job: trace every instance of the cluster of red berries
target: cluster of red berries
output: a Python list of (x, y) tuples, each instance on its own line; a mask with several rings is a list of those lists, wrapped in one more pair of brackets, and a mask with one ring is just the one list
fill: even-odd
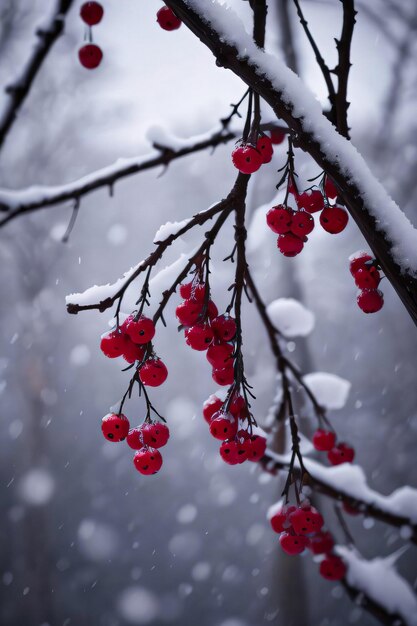
[(241, 173), (248, 174), (252, 174), (258, 170), (262, 164), (268, 163), (272, 160), (273, 152), (273, 144), (278, 144), (282, 143), (285, 137), (285, 133), (279, 130), (271, 131), (270, 137), (262, 133), (257, 140), (255, 145), (241, 141), (232, 152), (232, 161), (234, 165)]
[(157, 13), (157, 21), (161, 28), (168, 31), (172, 31), (177, 29), (181, 26), (182, 22), (168, 6), (163, 6)]
[(88, 28), (88, 43), (82, 46), (79, 50), (78, 54), (81, 65), (87, 69), (96, 69), (100, 64), (103, 57), (103, 53), (100, 47), (92, 43), (92, 34), (91, 27), (97, 25), (102, 19), (104, 12), (104, 10), (101, 4), (95, 1), (88, 1), (81, 6), (80, 13), (81, 19), (84, 21)]
[(155, 327), (152, 320), (142, 315), (131, 314), (120, 326), (102, 336), (100, 346), (103, 353), (109, 358), (123, 357), (127, 362), (131, 364), (139, 361), (138, 372), (140, 380), (144, 385), (155, 387), (161, 385), (166, 379), (168, 375), (168, 371), (162, 360), (156, 356), (151, 343), (155, 333)]
[(332, 234), (337, 234), (343, 231), (348, 222), (348, 213), (344, 208), (336, 204), (331, 204), (328, 200), (335, 200), (338, 194), (336, 186), (330, 178), (325, 179), (323, 192), (317, 188), (298, 193), (294, 184), (289, 184), (289, 192), (294, 196), (297, 207), (297, 211), (283, 203), (273, 207), (267, 212), (266, 219), (268, 226), (274, 233), (278, 234), (277, 247), (284, 256), (293, 257), (300, 253), (308, 239), (307, 236), (313, 231), (315, 224), (312, 214), (321, 211), (320, 218), (320, 223), (324, 230)]
[(105, 416), (102, 420), (102, 432), (107, 441), (118, 442), (126, 440), (129, 447), (136, 451), (133, 461), (136, 469), (143, 475), (149, 475), (156, 474), (161, 468), (163, 461), (159, 448), (165, 446), (168, 441), (170, 433), (168, 428), (164, 423), (147, 420), (140, 426), (136, 428), (130, 429), (129, 421), (125, 415), (112, 413)]
[(327, 457), (331, 465), (335, 466), (345, 463), (350, 463), (354, 460), (355, 454), (354, 448), (344, 442), (337, 443), (336, 435), (333, 431), (322, 429), (315, 430), (313, 437), (313, 445), (316, 450), (322, 452), (327, 452)]
[(280, 504), (277, 510), (275, 506), (271, 511), (270, 520), (273, 531), (280, 534), (279, 540), (282, 550), (289, 555), (299, 555), (307, 548), (315, 555), (325, 555), (319, 566), (320, 575), (327, 580), (334, 581), (340, 580), (346, 575), (346, 566), (342, 559), (333, 552), (334, 541), (330, 532), (322, 530), (324, 522), (322, 515), (306, 501), (297, 506)]
[(224, 402), (215, 395), (211, 395), (203, 405), (203, 415), (210, 428), (211, 435), (216, 439), (222, 441), (219, 452), (222, 459), (229, 465), (241, 464), (246, 461), (258, 462), (264, 456), (266, 448), (266, 438), (259, 435), (253, 434), (251, 431), (249, 410), (244, 398), (238, 393), (233, 393), (230, 398)]
[(361, 310), (367, 314), (376, 312), (380, 310), (384, 303), (383, 293), (378, 288), (381, 279), (381, 275), (378, 269), (376, 260), (366, 252), (357, 252), (349, 258), (350, 264), (350, 271), (354, 279), (356, 286), (361, 290), (357, 296), (357, 303)]

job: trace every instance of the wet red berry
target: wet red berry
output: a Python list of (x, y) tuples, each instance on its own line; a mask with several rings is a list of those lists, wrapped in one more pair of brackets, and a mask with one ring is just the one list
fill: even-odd
[(328, 451), (332, 449), (335, 445), (336, 440), (336, 436), (334, 432), (322, 429), (315, 430), (313, 437), (313, 445), (316, 450), (321, 451)]
[(215, 395), (213, 394), (204, 402), (203, 409), (203, 417), (209, 424), (215, 412), (219, 412), (223, 405), (223, 401)]
[(289, 257), (293, 257), (299, 254), (302, 250), (304, 246), (303, 240), (292, 233), (287, 233), (285, 234), (279, 235), (277, 242), (277, 246), (280, 251), (284, 256)]
[(231, 465), (235, 465), (243, 463), (247, 459), (247, 454), (245, 446), (235, 440), (229, 441), (224, 441), (221, 445), (219, 450), (221, 457), (227, 464)]
[(215, 438), (223, 441), (227, 439), (231, 439), (236, 436), (238, 425), (237, 419), (230, 413), (225, 413), (220, 410), (214, 414), (210, 423), (210, 431), (211, 435)]
[(235, 417), (239, 417), (241, 413), (245, 408), (246, 410), (246, 403), (244, 398), (239, 393), (235, 393), (231, 401), (229, 406), (229, 410)]
[(295, 235), (301, 238), (311, 233), (314, 228), (315, 224), (314, 219), (311, 214), (302, 210), (295, 213), (292, 219), (290, 227), (290, 231)]
[(203, 301), (205, 296), (206, 289), (205, 284), (201, 283), (196, 283), (191, 282), (180, 285), (180, 289), (179, 291), (182, 298), (187, 299), (191, 299), (199, 301)]
[(288, 518), (290, 513), (294, 512), (297, 507), (290, 505), (281, 505), (278, 509), (274, 506), (273, 512), (269, 519), (273, 530), (277, 533), (288, 531), (290, 529), (291, 525)]
[(349, 259), (350, 263), (349, 269), (353, 277), (356, 273), (360, 269), (364, 268), (366, 263), (372, 261), (372, 257), (367, 253), (363, 251), (360, 251), (352, 255)]
[(141, 430), (142, 437), (143, 443), (157, 449), (162, 447), (166, 445), (168, 441), (170, 434), (169, 429), (164, 423), (146, 423), (142, 425)]
[(347, 462), (349, 463), (354, 460), (355, 452), (353, 448), (347, 444), (342, 442), (333, 448), (328, 452), (328, 459), (331, 465), (339, 465)]
[(330, 532), (320, 532), (310, 537), (309, 548), (314, 555), (325, 554), (329, 552), (333, 549), (334, 545), (334, 541), (332, 536)]
[(129, 422), (127, 418), (122, 414), (118, 415), (118, 414), (111, 413), (102, 418), (102, 426), (101, 426), (104, 437), (108, 440), (114, 442), (118, 442), (123, 441), (127, 437), (129, 430)]
[(324, 578), (331, 581), (337, 581), (342, 579), (345, 575), (347, 570), (346, 566), (340, 557), (333, 555), (328, 555), (321, 562), (319, 568), (320, 575)]
[(280, 536), (279, 540), (281, 547), (283, 551), (290, 555), (296, 555), (301, 554), (308, 545), (308, 541), (307, 537), (303, 536), (296, 535), (288, 532), (283, 532)]
[(81, 18), (87, 25), (92, 26), (98, 24), (101, 20), (103, 16), (104, 12), (102, 5), (94, 1), (90, 1), (83, 4), (80, 9), (80, 14)]
[(267, 224), (272, 231), (277, 234), (284, 234), (289, 232), (291, 225), (293, 217), (293, 211), (285, 205), (278, 205), (273, 207), (267, 212), (266, 217)]
[(286, 133), (284, 131), (276, 129), (271, 129), (270, 134), (272, 144), (278, 145), (282, 143), (286, 137)]
[(202, 351), (207, 350), (213, 339), (214, 335), (212, 328), (208, 324), (204, 323), (199, 323), (190, 327), (186, 332), (186, 342), (191, 348), (195, 350)]
[(364, 312), (368, 314), (378, 312), (383, 306), (384, 302), (383, 293), (379, 290), (373, 290), (367, 289), (362, 291), (357, 297), (357, 303), (360, 309)]
[(325, 180), (324, 189), (327, 198), (332, 199), (336, 198), (338, 195), (338, 190), (335, 184), (332, 179), (327, 176), (326, 176)]
[(303, 535), (318, 532), (320, 531), (324, 523), (323, 517), (321, 515), (314, 507), (299, 507), (289, 515), (289, 519), (296, 534)]
[(103, 353), (109, 358), (116, 358), (122, 356), (126, 348), (129, 341), (125, 334), (120, 330), (115, 330), (102, 335), (100, 343), (100, 347)]
[(134, 343), (129, 339), (128, 339), (124, 348), (123, 357), (127, 362), (131, 364), (137, 361), (142, 361), (145, 355), (146, 350), (144, 346), (138, 345)]
[(299, 209), (304, 209), (310, 213), (321, 211), (324, 207), (324, 199), (322, 193), (318, 190), (308, 190), (296, 196), (297, 205)]
[(127, 436), (126, 441), (130, 448), (135, 449), (133, 450), (138, 450), (142, 448), (144, 444), (142, 438), (142, 432), (140, 427), (138, 427), (130, 430)]
[(179, 322), (184, 326), (191, 326), (198, 321), (203, 309), (203, 302), (190, 299), (186, 299), (176, 307), (176, 315)]
[(342, 207), (335, 205), (337, 206), (325, 207), (320, 215), (320, 223), (325, 231), (331, 234), (338, 234), (344, 230), (348, 224), (349, 216), (348, 212)]
[(181, 26), (182, 22), (175, 14), (170, 7), (165, 6), (160, 9), (157, 13), (157, 21), (161, 28), (168, 31), (172, 31), (177, 29)]
[(229, 341), (233, 339), (236, 333), (236, 324), (235, 319), (228, 314), (224, 314), (214, 318), (211, 323), (211, 327), (216, 336), (218, 340), (225, 342)]
[(368, 268), (366, 266), (357, 270), (354, 276), (356, 286), (360, 289), (367, 289), (376, 290), (380, 282), (381, 278), (379, 271), (373, 266)]
[(154, 387), (159, 386), (166, 380), (168, 375), (168, 371), (165, 365), (161, 359), (157, 358), (149, 358), (140, 369), (139, 374), (140, 379), (144, 385), (150, 386)]
[(248, 460), (253, 462), (257, 462), (264, 456), (266, 448), (266, 440), (264, 437), (257, 435), (252, 435), (249, 440), (248, 451)]
[(234, 349), (232, 345), (227, 343), (220, 343), (216, 344), (211, 344), (208, 349), (206, 357), (208, 361), (213, 367), (217, 369), (230, 368), (233, 363), (232, 354), (233, 356)]
[(267, 136), (263, 136), (258, 139), (256, 148), (260, 154), (262, 159), (262, 163), (266, 164), (272, 160), (273, 152), (273, 147), (271, 139)]
[(234, 381), (234, 368), (232, 367), (221, 369), (213, 369), (212, 374), (213, 381), (217, 384), (221, 386), (231, 385)]
[(255, 147), (248, 145), (241, 145), (234, 149), (232, 153), (232, 160), (235, 167), (242, 173), (247, 174), (251, 174), (257, 171), (262, 166), (262, 157)]
[(98, 67), (102, 61), (103, 55), (102, 51), (98, 45), (92, 44), (86, 44), (79, 49), (78, 54), (81, 65), (87, 69), (94, 69)]
[(151, 341), (155, 334), (155, 327), (153, 321), (145, 316), (141, 316), (136, 321), (135, 316), (131, 315), (123, 324), (123, 329), (133, 342), (137, 344), (145, 344)]
[(150, 475), (155, 474), (159, 471), (161, 467), (163, 462), (162, 457), (159, 451), (155, 449), (151, 448), (143, 447), (135, 453), (133, 461), (136, 468), (141, 474), (146, 475)]

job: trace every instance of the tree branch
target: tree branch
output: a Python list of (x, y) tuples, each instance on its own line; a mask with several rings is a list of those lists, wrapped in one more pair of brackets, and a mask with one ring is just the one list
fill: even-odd
[(344, 136), (349, 139), (349, 129), (347, 115), (349, 105), (347, 98), (348, 79), (351, 66), (350, 58), (351, 46), (357, 11), (355, 9), (354, 0), (341, 0), (343, 7), (343, 25), (340, 40), (336, 40), (336, 45), (338, 52), (338, 66), (332, 71), (338, 76), (338, 87), (335, 101), (336, 115), (336, 126), (339, 132)]
[(54, 43), (62, 33), (64, 28), (65, 18), (73, 3), (73, 0), (58, 0), (54, 14), (46, 27), (36, 31), (38, 41), (33, 49), (29, 58), (17, 79), (5, 89), (8, 98), (4, 112), (0, 115), (0, 150), (24, 102), (41, 67)]

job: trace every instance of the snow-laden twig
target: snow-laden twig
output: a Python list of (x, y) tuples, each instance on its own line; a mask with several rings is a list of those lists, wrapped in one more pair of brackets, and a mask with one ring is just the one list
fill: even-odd
[(20, 109), (24, 102), (41, 67), (54, 43), (63, 32), (66, 14), (68, 13), (73, 3), (73, 0), (56, 0), (55, 7), (53, 13), (48, 22), (36, 29), (37, 42), (31, 51), (28, 59), (18, 75), (5, 89), (7, 95), (5, 108), (0, 114), (0, 149), (2, 147), (7, 135), (16, 119)]
[(388, 278), (393, 285), (415, 323), (417, 323), (417, 231), (395, 202), (389, 196), (379, 181), (374, 177), (365, 161), (352, 144), (338, 133), (322, 112), (320, 104), (300, 79), (277, 58), (264, 52), (253, 43), (251, 36), (233, 10), (214, 0), (166, 0), (184, 22), (216, 56), (217, 63), (230, 69), (266, 101), (273, 109), (278, 118), (283, 119), (295, 134), (297, 145), (310, 154), (319, 166), (323, 168), (336, 183), (347, 206)]
[[(304, 463), (310, 478), (310, 486), (322, 494), (345, 503), (360, 513), (399, 528), (405, 528), (405, 534), (412, 542), (417, 543), (417, 490), (410, 487), (401, 487), (388, 496), (383, 495), (369, 487), (362, 468), (358, 465), (344, 464), (337, 466), (327, 467), (311, 459), (304, 457)], [(290, 455), (280, 455), (268, 449), (262, 463), (267, 470), (273, 473), (283, 468), (288, 468), (290, 461)]]
[(36, 186), (21, 190), (0, 189), (0, 212), (4, 212), (4, 216), (0, 218), (0, 227), (22, 215), (70, 200), (77, 201), (82, 197), (102, 187), (107, 187), (112, 191), (114, 184), (121, 179), (159, 166), (167, 167), (172, 161), (191, 154), (226, 143), (236, 137), (234, 131), (217, 128), (203, 135), (184, 140), (165, 135), (162, 143), (162, 137), (152, 136), (154, 148), (150, 153), (143, 156), (123, 159), (119, 159), (113, 164), (91, 173), (71, 183), (55, 186)]

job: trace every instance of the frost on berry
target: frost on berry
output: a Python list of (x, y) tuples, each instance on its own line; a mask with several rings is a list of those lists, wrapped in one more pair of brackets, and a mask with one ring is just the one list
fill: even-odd
[(121, 414), (116, 414), (112, 413), (107, 415), (102, 418), (102, 431), (105, 438), (110, 441), (114, 442), (118, 442), (123, 441), (127, 437), (129, 430), (130, 425), (128, 420), (125, 415)]

